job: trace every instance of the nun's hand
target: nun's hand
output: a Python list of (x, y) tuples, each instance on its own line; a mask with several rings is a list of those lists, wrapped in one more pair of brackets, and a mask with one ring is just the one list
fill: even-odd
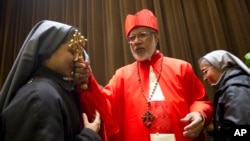
[(208, 131), (212, 131), (210, 132), (214, 131), (214, 125), (212, 121), (204, 128)]
[(75, 63), (74, 78), (76, 79), (74, 79), (77, 84), (81, 83), (83, 84), (87, 84), (92, 71), (91, 72), (91, 68), (88, 62), (84, 61), (82, 62), (76, 61)]
[(84, 113), (82, 115), (83, 120), (84, 124), (84, 127), (87, 128), (88, 128), (96, 132), (98, 132), (100, 130), (101, 120), (99, 112), (96, 110), (95, 112), (94, 119), (91, 123), (90, 121), (89, 123), (87, 115)]

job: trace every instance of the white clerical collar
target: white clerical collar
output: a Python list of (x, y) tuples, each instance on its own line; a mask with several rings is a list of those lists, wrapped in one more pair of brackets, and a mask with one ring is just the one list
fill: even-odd
[(158, 84), (156, 87), (155, 93), (154, 94), (152, 98), (151, 97), (151, 101), (163, 101), (165, 100), (165, 96), (164, 98), (162, 91), (158, 82), (157, 81), (156, 75), (155, 74), (151, 65), (150, 66), (149, 81), (149, 95), (153, 93), (152, 92), (155, 86), (156, 81)]

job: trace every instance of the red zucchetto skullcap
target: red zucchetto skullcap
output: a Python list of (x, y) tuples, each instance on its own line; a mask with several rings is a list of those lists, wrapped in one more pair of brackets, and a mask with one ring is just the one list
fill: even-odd
[(127, 38), (131, 30), (135, 28), (136, 27), (144, 26), (147, 27), (154, 29), (157, 33), (158, 32), (158, 28), (157, 19), (153, 13), (149, 10), (148, 9), (144, 9), (138, 12), (134, 15), (128, 14), (130, 15), (127, 15), (125, 22), (125, 30), (126, 36)]

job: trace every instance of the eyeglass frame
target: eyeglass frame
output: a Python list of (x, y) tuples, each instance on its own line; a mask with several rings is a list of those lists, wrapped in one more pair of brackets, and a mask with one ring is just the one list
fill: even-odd
[(211, 69), (215, 68), (215, 67), (211, 65), (212, 66), (210, 66), (203, 70), (201, 72), (203, 76), (203, 77), (207, 75), (207, 72)]
[(155, 34), (157, 32), (153, 31), (144, 31), (140, 32), (136, 34), (131, 35), (132, 37), (131, 36), (130, 38), (130, 34), (127, 38), (128, 43), (134, 43), (136, 39), (136, 38), (141, 41), (145, 40), (147, 38), (152, 34)]

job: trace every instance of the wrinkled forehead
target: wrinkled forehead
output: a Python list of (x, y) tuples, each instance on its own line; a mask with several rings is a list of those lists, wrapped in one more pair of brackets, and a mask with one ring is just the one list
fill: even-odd
[(148, 32), (155, 31), (151, 28), (147, 27), (137, 27), (133, 29), (132, 29), (130, 33), (129, 34), (129, 35), (136, 34), (142, 32)]

